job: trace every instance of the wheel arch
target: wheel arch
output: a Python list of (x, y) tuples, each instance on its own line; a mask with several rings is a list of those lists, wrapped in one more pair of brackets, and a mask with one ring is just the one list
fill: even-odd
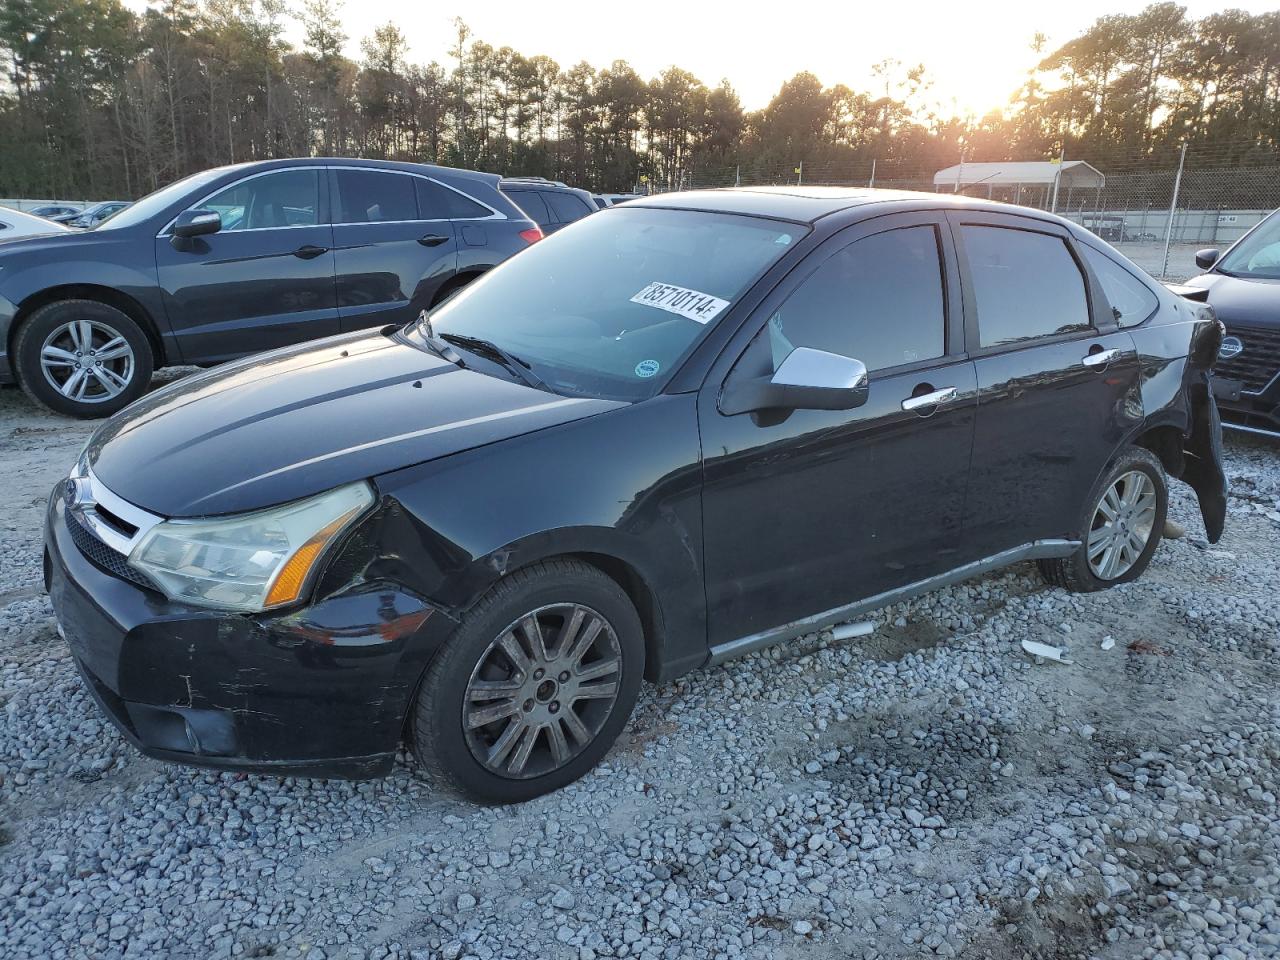
[(434, 307), (438, 305), (446, 298), (482, 275), (490, 268), (487, 267), (476, 267), (460, 270), (442, 284), (432, 299), (430, 306)]
[[(119, 310), (135, 321), (144, 332), (153, 351), (154, 361), (153, 368), (158, 369), (165, 364), (165, 351), (158, 325), (144, 306), (131, 296), (109, 286), (87, 283), (75, 283), (52, 286), (30, 294), (19, 303), (8, 333), (7, 352), (12, 356), (18, 332), (30, 315), (43, 306), (65, 300), (93, 300)], [(15, 379), (19, 376), (16, 363), (14, 369)]]

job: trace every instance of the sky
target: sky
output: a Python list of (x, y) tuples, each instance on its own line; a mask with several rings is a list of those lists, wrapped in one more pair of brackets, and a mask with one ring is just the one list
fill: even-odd
[[(597, 0), (559, 0), (553, 5), (497, 0), (453, 7), (434, 0), (345, 0), (341, 16), (349, 38), (347, 55), (359, 60), (359, 41), (381, 23), (396, 21), (408, 38), (413, 62), (453, 64), (448, 54), (454, 34), (452, 19), (460, 15), (476, 37), (496, 47), (508, 45), (526, 55), (547, 54), (565, 67), (584, 59), (599, 68), (624, 58), (647, 80), (673, 64), (689, 70), (711, 87), (728, 78), (748, 111), (765, 106), (785, 79), (807, 69), (828, 86), (841, 83), (858, 90), (874, 90), (872, 65), (889, 58), (925, 65), (934, 84), (928, 96), (944, 115), (982, 114), (1006, 104), (1037, 59), (1029, 46), (1037, 30), (1049, 37), (1046, 52), (1077, 35), (1099, 17), (1111, 13), (1137, 13), (1146, 3), (1093, 0), (1049, 3), (1009, 2), (813, 2), (794, 5), (753, 1), (709, 4), (688, 0), (646, 0), (645, 4), (602, 3)], [(1231, 6), (1257, 13), (1280, 6), (1280, 0), (1232, 0), (1227, 4), (1191, 0), (1183, 3), (1192, 18)], [(285, 32), (289, 40), (300, 44), (301, 32), (294, 23)], [(146, 8), (146, 0), (125, 0), (135, 10)]]

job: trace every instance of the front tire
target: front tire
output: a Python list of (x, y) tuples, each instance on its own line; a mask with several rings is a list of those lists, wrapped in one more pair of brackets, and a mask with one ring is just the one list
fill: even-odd
[(52, 302), (36, 309), (19, 328), (14, 345), (15, 366), (21, 386), (32, 399), (55, 412), (79, 418), (108, 417), (142, 395), (150, 382), (154, 361), (148, 336), (134, 320), (118, 309), (98, 301), (77, 299)]
[(1076, 592), (1093, 592), (1134, 580), (1145, 571), (1160, 541), (1168, 510), (1168, 488), (1162, 464), (1154, 454), (1143, 448), (1130, 446), (1117, 456), (1089, 497), (1082, 513), (1079, 537), (1081, 545), (1071, 557), (1038, 561), (1040, 569), (1048, 583)]
[(631, 715), (643, 676), (645, 649), (642, 627), (633, 605), (618, 584), (593, 566), (574, 560), (553, 560), (519, 570), (496, 585), (468, 613), (430, 665), (415, 702), (412, 719), (414, 759), (440, 782), (483, 803), (515, 803), (555, 790), (581, 777), (603, 758)]

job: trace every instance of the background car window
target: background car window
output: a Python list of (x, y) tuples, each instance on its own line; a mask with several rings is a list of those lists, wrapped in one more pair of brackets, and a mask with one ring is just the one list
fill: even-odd
[(1228, 252), (1217, 266), (1218, 271), (1229, 275), (1280, 280), (1280, 215), (1272, 214)]
[(314, 170), (289, 170), (252, 178), (226, 189), (198, 206), (203, 209), (215, 209), (222, 217), (222, 231), (229, 231), (318, 224), (318, 172)]
[(509, 191), (508, 195), (513, 202), (540, 226), (546, 226), (554, 222), (545, 203), (537, 192), (529, 190)]
[(858, 240), (829, 258), (786, 299), (744, 356), (739, 372), (751, 377), (772, 374), (793, 349), (804, 345), (860, 360), (872, 371), (942, 356), (945, 352), (945, 317), (942, 270), (936, 229), (932, 226), (916, 226), (888, 231)]
[(1090, 324), (1084, 277), (1062, 238), (1025, 230), (985, 226), (967, 225), (961, 228), (974, 286), (981, 346), (988, 347), (1013, 343), (1029, 339), (1088, 329)]
[(428, 220), (445, 219), (470, 219), (485, 218), (492, 215), (489, 209), (454, 190), (430, 180), (414, 176), (413, 181), (417, 191), (418, 212), (419, 218)]
[(1133, 326), (1146, 320), (1158, 306), (1158, 298), (1150, 289), (1127, 270), (1104, 253), (1081, 243), (1079, 247), (1090, 267), (1098, 278), (1119, 325), (1123, 327)]
[(564, 193), (543, 192), (542, 196), (549, 206), (554, 217), (561, 223), (570, 223), (582, 218), (592, 212), (585, 202), (575, 195)]
[(338, 197), (336, 223), (362, 223), (408, 221), (419, 219), (413, 178), (405, 175), (366, 170), (339, 169), (335, 171)]

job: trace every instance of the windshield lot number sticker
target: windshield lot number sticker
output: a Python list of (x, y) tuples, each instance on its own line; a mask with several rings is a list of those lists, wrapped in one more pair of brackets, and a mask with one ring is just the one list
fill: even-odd
[(712, 320), (729, 305), (729, 301), (691, 289), (654, 281), (631, 298), (631, 302), (652, 306), (704, 324)]
[(634, 371), (636, 376), (640, 378), (649, 378), (654, 376), (659, 372), (660, 366), (658, 360), (647, 359), (639, 362), (636, 366)]

